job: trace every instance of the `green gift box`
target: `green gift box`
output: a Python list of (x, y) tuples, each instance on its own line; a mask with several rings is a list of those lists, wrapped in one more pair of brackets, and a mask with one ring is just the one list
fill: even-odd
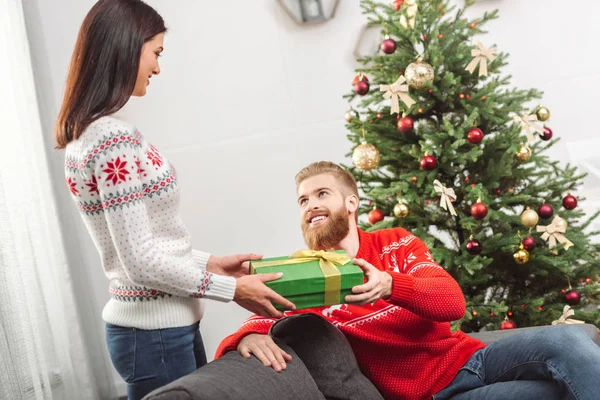
[[(341, 304), (345, 303), (345, 296), (350, 294), (353, 287), (364, 283), (364, 274), (361, 268), (352, 263), (350, 258), (345, 251), (335, 251), (327, 252), (323, 251), (301, 250), (287, 257), (280, 257), (268, 258), (250, 262), (250, 274), (262, 274), (282, 272), (283, 276), (277, 280), (266, 282), (267, 286), (296, 305), (296, 309), (301, 309)], [(281, 305), (273, 304), (277, 310), (285, 310)]]

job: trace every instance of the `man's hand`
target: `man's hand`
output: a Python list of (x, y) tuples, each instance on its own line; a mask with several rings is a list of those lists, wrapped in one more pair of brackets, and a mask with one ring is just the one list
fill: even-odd
[(267, 367), (271, 366), (277, 373), (286, 368), (286, 360), (289, 361), (293, 358), (287, 353), (276, 345), (272, 338), (268, 335), (258, 334), (251, 334), (244, 337), (240, 342), (237, 349), (246, 359), (250, 358), (252, 354), (260, 360)]
[(363, 259), (354, 259), (353, 263), (360, 267), (364, 272), (368, 280), (365, 284), (353, 287), (352, 290), (353, 295), (349, 295), (345, 297), (345, 302), (360, 305), (372, 303), (380, 299), (385, 299), (390, 297), (392, 293), (392, 277), (387, 273), (378, 269)]
[(219, 275), (226, 275), (236, 277), (240, 277), (248, 274), (249, 266), (248, 260), (258, 260), (262, 258), (262, 255), (250, 254), (239, 254), (237, 255), (226, 256), (220, 257), (211, 255), (207, 263), (207, 271)]
[(295, 305), (291, 302), (287, 300), (265, 285), (265, 282), (278, 279), (284, 274), (280, 273), (271, 273), (269, 274), (260, 274), (243, 276), (237, 279), (236, 288), (233, 300), (246, 309), (267, 318), (280, 317), (284, 314), (276, 309), (271, 302), (277, 303), (286, 308), (291, 309), (295, 309)]

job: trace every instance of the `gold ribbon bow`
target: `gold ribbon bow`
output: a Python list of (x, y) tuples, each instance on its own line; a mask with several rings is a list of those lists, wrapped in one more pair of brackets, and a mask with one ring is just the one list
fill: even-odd
[(340, 303), (341, 281), (341, 274), (337, 266), (341, 266), (351, 262), (351, 258), (346, 254), (333, 252), (309, 250), (299, 250), (290, 255), (288, 260), (262, 261), (252, 262), (252, 268), (254, 269), (273, 266), (299, 264), (318, 260), (320, 268), (325, 278), (325, 284), (324, 305), (335, 305)]
[(517, 123), (519, 123), (521, 127), (525, 132), (529, 143), (534, 142), (535, 140), (532, 130), (540, 134), (543, 134), (544, 128), (534, 122), (538, 122), (537, 116), (535, 114), (531, 115), (531, 114), (526, 113), (521, 116), (514, 115), (513, 120)]
[[(405, 28), (409, 26), (414, 29), (418, 7), (417, 0), (404, 0), (403, 6), (406, 10), (406, 16), (403, 13), (400, 18), (400, 24)], [(406, 17), (408, 15), (408, 21)]]
[(436, 192), (441, 194), (441, 207), (446, 210), (450, 211), (451, 215), (458, 216), (450, 200), (456, 200), (456, 194), (452, 188), (448, 188), (442, 185), (440, 181), (436, 179), (434, 182), (434, 188)]
[(471, 56), (475, 58), (471, 61), (465, 69), (471, 73), (473, 73), (478, 64), (479, 66), (479, 76), (487, 76), (488, 74), (487, 64), (488, 60), (492, 63), (495, 59), (496, 48), (485, 48), (480, 41), (475, 42), (475, 47), (471, 52)]
[[(564, 244), (566, 249), (567, 249), (575, 244), (571, 242), (562, 234), (566, 232), (566, 227), (562, 226), (558, 226), (558, 224), (561, 219), (559, 216), (555, 216), (551, 224), (547, 226), (542, 226), (538, 225), (536, 228), (538, 232), (544, 232), (541, 238), (545, 241), (549, 241), (549, 249), (554, 249), (557, 245), (557, 241), (562, 244)], [(556, 249), (552, 253), (557, 254)]]
[(584, 324), (585, 322), (580, 320), (572, 319), (569, 318), (573, 316), (574, 316), (574, 312), (569, 305), (565, 305), (564, 310), (563, 308), (563, 313), (559, 319), (551, 322), (552, 325), (573, 324)]
[(392, 98), (390, 114), (399, 113), (400, 110), (399, 105), (399, 100), (402, 100), (409, 109), (415, 102), (408, 94), (409, 90), (409, 86), (405, 84), (406, 80), (404, 76), (400, 76), (397, 81), (390, 85), (380, 85), (380, 91), (385, 92), (382, 96), (386, 99)]

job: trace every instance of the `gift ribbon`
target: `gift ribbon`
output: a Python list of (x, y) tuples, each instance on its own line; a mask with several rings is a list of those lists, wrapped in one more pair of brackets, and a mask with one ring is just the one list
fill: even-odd
[(563, 308), (563, 313), (559, 319), (554, 321), (552, 321), (552, 325), (573, 324), (582, 324), (586, 322), (579, 320), (571, 319), (569, 318), (575, 315), (575, 313), (574, 312), (569, 305), (565, 305), (564, 310)]
[(456, 200), (456, 194), (452, 188), (448, 188), (442, 185), (440, 181), (436, 179), (434, 182), (434, 188), (436, 192), (441, 194), (441, 207), (446, 210), (450, 211), (451, 215), (458, 216), (452, 204), (451, 203), (450, 199)]
[(403, 13), (400, 18), (400, 24), (405, 28), (409, 26), (414, 29), (418, 7), (417, 0), (405, 0), (403, 5), (406, 9), (406, 14), (409, 18), (407, 22), (407, 18)]
[[(549, 249), (555, 248), (558, 242), (565, 245), (565, 250), (574, 245), (562, 234), (566, 232), (566, 227), (562, 226), (558, 226), (558, 224), (561, 219), (559, 216), (555, 216), (551, 224), (547, 226), (536, 226), (537, 232), (544, 232), (541, 237), (543, 241), (549, 241)], [(556, 249), (553, 253), (557, 253)]]
[(351, 258), (348, 255), (334, 252), (319, 251), (311, 250), (299, 250), (290, 255), (288, 259), (284, 260), (264, 261), (256, 261), (251, 264), (252, 268), (251, 273), (253, 273), (257, 268), (261, 268), (274, 266), (298, 264), (307, 262), (318, 261), (321, 270), (325, 278), (325, 284), (324, 305), (335, 305), (340, 303), (341, 281), (341, 274), (338, 267), (351, 262)]
[(408, 94), (409, 90), (409, 86), (405, 84), (406, 80), (404, 76), (400, 76), (397, 81), (390, 85), (380, 85), (380, 91), (384, 91), (383, 97), (387, 99), (391, 98), (392, 100), (390, 114), (399, 113), (399, 100), (402, 100), (409, 109), (415, 102)]
[(537, 124), (535, 124), (538, 120), (536, 115), (531, 115), (526, 113), (522, 116), (514, 116), (513, 118), (516, 123), (520, 123), (521, 129), (525, 130), (526, 135), (529, 143), (534, 142), (535, 139), (533, 135), (532, 130), (537, 132), (542, 135), (545, 129)]
[(484, 47), (481, 42), (477, 41), (475, 44), (475, 48), (471, 50), (471, 56), (475, 58), (471, 61), (465, 69), (471, 73), (473, 73), (478, 64), (479, 66), (479, 76), (487, 76), (488, 74), (487, 64), (488, 60), (492, 63), (495, 59), (496, 48), (491, 48), (489, 49)]

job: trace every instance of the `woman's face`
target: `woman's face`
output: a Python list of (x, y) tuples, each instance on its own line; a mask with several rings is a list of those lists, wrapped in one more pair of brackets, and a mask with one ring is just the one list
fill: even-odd
[(150, 82), (151, 77), (160, 73), (158, 58), (163, 50), (164, 33), (160, 33), (148, 41), (144, 43), (142, 49), (136, 83), (132, 95), (140, 97), (146, 95), (146, 89)]

